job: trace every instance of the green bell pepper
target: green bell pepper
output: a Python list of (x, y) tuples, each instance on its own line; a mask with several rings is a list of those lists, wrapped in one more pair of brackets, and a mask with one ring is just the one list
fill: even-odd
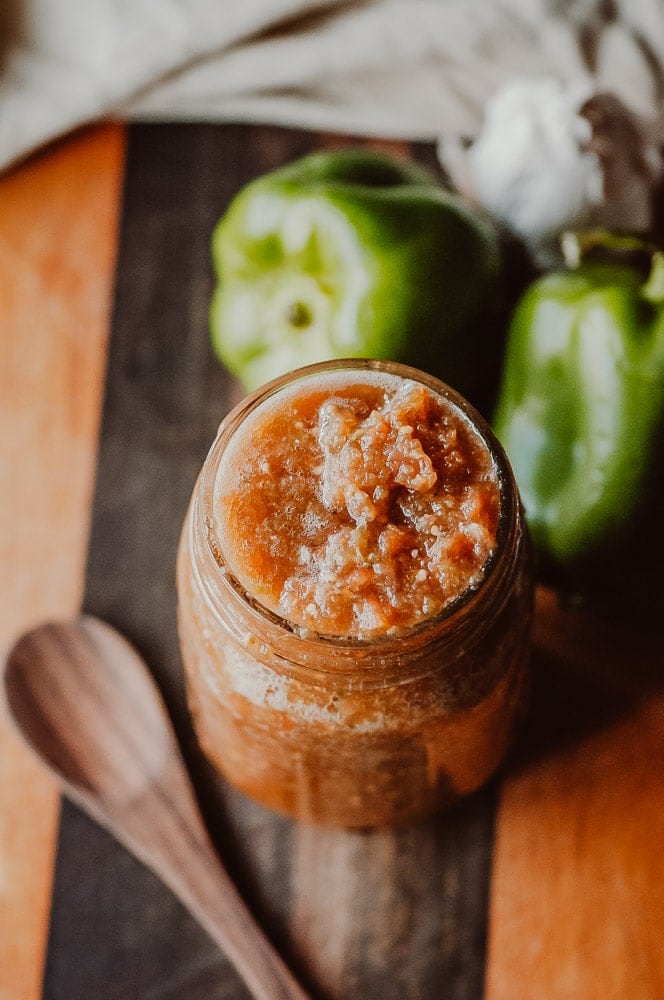
[(479, 319), (493, 310), (500, 260), (500, 245), (493, 225), (444, 188), (434, 176), (419, 166), (362, 149), (313, 154), (251, 182), (234, 199), (213, 233), (213, 258), (219, 282), (211, 304), (212, 345), (218, 357), (248, 390), (293, 368), (330, 358), (371, 357), (403, 361), (432, 372), (472, 398), (491, 367), (480, 363), (488, 335)]
[(660, 575), (664, 548), (661, 538), (664, 407), (664, 254), (649, 252), (650, 273), (646, 281), (632, 262), (584, 259), (596, 245), (630, 248), (636, 241), (594, 232), (580, 241), (567, 242), (577, 256), (577, 266), (543, 276), (529, 287), (517, 306), (508, 335), (504, 370), (494, 425), (514, 468), (531, 533), (541, 561), (542, 577), (574, 594), (603, 603), (638, 602), (661, 593)]

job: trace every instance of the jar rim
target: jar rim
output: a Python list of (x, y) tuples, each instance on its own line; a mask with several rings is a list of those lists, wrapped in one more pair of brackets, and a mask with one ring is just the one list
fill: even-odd
[[(290, 644), (288, 659), (305, 659), (309, 671), (313, 658), (324, 675), (340, 670), (339, 660), (348, 658), (356, 670), (364, 657), (403, 658), (406, 648), (414, 654), (435, 639), (443, 641), (448, 633), (454, 633), (454, 642), (458, 641), (459, 629), (479, 605), (486, 611), (470, 630), (474, 640), (486, 631), (504, 603), (502, 579), (511, 576), (516, 557), (509, 539), (520, 538), (522, 530), (520, 505), (514, 476), (504, 450), (485, 419), (464, 397), (434, 376), (401, 363), (361, 358), (350, 358), (322, 362), (301, 367), (267, 383), (243, 399), (223, 419), (202, 468), (191, 516), (191, 530), (204, 544), (196, 549), (205, 564), (205, 580), (193, 559), (197, 582), (218, 618), (227, 619), (232, 603), (245, 610), (248, 622), (268, 630), (273, 644), (281, 638)], [(468, 421), (487, 449), (494, 467), (499, 495), (499, 513), (495, 546), (483, 567), (480, 582), (467, 588), (437, 613), (397, 632), (358, 637), (312, 633), (270, 610), (248, 592), (230, 570), (215, 528), (211, 509), (220, 461), (236, 429), (252, 413), (286, 387), (333, 371), (346, 372), (379, 372), (416, 381), (447, 401)], [(486, 593), (500, 591), (499, 607), (486, 608)], [(324, 668), (327, 658), (334, 664), (332, 671)], [(223, 592), (225, 608), (221, 608), (219, 598)]]

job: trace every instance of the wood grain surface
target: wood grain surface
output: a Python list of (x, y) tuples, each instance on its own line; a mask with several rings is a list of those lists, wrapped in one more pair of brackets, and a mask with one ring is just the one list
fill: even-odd
[(537, 607), (534, 662), (535, 688), (527, 733), (502, 787), (493, 860), (487, 1000), (529, 1000), (533, 998), (660, 1000), (664, 995), (664, 850), (664, 642), (659, 622), (651, 632), (563, 609), (552, 594), (541, 591)]
[[(2, 472), (0, 495), (0, 645), (3, 655), (22, 630), (45, 617), (75, 613), (81, 598), (111, 302), (123, 153), (123, 131), (117, 126), (86, 132), (36, 157), (0, 180), (0, 449)], [(41, 986), (59, 806), (55, 787), (25, 752), (0, 711), (0, 997), (4, 1000), (38, 1000)]]
[[(326, 1000), (440, 999), (537, 1000), (659, 1000), (664, 994), (663, 904), (664, 768), (664, 642), (624, 623), (604, 622), (564, 608), (546, 591), (538, 595), (532, 706), (520, 746), (498, 780), (449, 814), (406, 830), (353, 834), (294, 825), (250, 803), (215, 780), (197, 752), (187, 717), (175, 630), (173, 564), (179, 529), (196, 473), (222, 416), (241, 393), (215, 361), (208, 348), (207, 309), (213, 281), (209, 256), (210, 229), (237, 189), (251, 177), (318, 146), (343, 146), (347, 139), (256, 127), (140, 125), (130, 129), (111, 339), (85, 587), (85, 607), (123, 629), (149, 660), (171, 710), (214, 838), (253, 911), (314, 995)], [(169, 893), (76, 808), (64, 805), (56, 870), (49, 950), (43, 993), (45, 1000), (209, 1000), (212, 996), (236, 1000), (248, 994), (227, 963)], [(102, 322), (86, 354), (90, 416), (68, 485), (63, 486), (63, 452), (57, 444), (52, 467), (36, 465), (8, 512), (24, 526), (40, 525), (5, 573), (19, 584), (5, 611), (7, 638), (40, 612), (52, 614), (77, 601), (93, 455), (94, 398), (98, 401), (105, 340)], [(0, 756), (0, 816), (4, 870), (9, 872), (10, 893), (0, 888), (25, 932), (0, 935), (0, 979), (11, 968), (8, 998), (36, 999), (56, 811), (52, 790), (17, 751)], [(52, 320), (54, 336), (44, 334), (37, 359), (23, 346), (21, 384), (1, 433), (14, 463), (38, 446), (55, 408), (67, 446), (74, 446), (67, 401), (72, 376), (51, 378), (50, 366), (73, 337), (69, 323)], [(121, 155), (121, 134), (111, 129), (97, 149), (94, 137), (77, 137), (49, 155), (87, 191), (99, 184), (110, 196), (97, 231), (108, 235)], [(28, 329), (33, 306), (40, 301), (11, 259), (0, 275), (0, 312), (10, 309)], [(31, 195), (24, 194), (15, 240), (39, 238)], [(59, 539), (53, 498), (64, 495), (77, 525)], [(42, 597), (22, 592), (29, 577), (38, 582), (46, 550), (64, 570), (44, 572)], [(76, 283), (62, 282), (59, 308), (81, 309)], [(433, 165), (432, 147), (389, 147)], [(75, 167), (96, 149), (101, 162), (83, 179)], [(14, 446), (9, 428), (19, 410), (27, 428)], [(32, 184), (29, 165), (2, 183)], [(39, 190), (46, 203), (59, 197), (45, 176)], [(108, 296), (108, 269), (95, 275)]]

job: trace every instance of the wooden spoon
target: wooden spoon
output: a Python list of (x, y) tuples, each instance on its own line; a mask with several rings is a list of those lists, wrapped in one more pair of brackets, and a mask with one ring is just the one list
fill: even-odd
[(109, 831), (163, 880), (225, 953), (257, 1000), (307, 1000), (307, 996), (257, 925), (210, 844), (163, 700), (144, 662), (132, 646), (109, 625), (87, 615), (70, 624), (46, 624), (23, 636), (9, 654), (3, 679), (10, 712), (23, 737), (60, 780), (67, 795)]

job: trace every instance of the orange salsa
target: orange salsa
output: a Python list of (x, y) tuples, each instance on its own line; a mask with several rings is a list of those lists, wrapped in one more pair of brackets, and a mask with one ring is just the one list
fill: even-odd
[(496, 542), (500, 497), (496, 471), (489, 450), (463, 413), (419, 382), (368, 372), (362, 376), (328, 377), (324, 385), (296, 386), (264, 404), (249, 417), (233, 441), (217, 484), (214, 506), (217, 534), (229, 569), (248, 593), (271, 611), (306, 632), (360, 638), (396, 634), (436, 615), (467, 591), (478, 586)]

